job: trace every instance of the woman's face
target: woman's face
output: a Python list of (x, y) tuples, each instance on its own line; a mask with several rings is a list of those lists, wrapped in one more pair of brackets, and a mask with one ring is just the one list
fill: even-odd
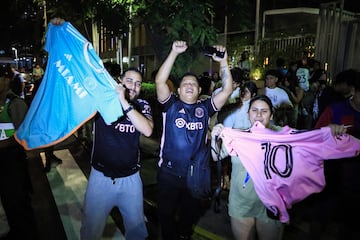
[(249, 108), (249, 113), (248, 111), (250, 121), (252, 126), (256, 121), (257, 121), (261, 122), (264, 126), (268, 128), (270, 125), (270, 121), (272, 117), (271, 109), (270, 108), (268, 104), (264, 101), (260, 100), (255, 100)]
[(242, 98), (242, 101), (246, 101), (250, 99), (251, 99), (252, 95), (251, 97), (251, 93), (248, 88), (245, 87)]

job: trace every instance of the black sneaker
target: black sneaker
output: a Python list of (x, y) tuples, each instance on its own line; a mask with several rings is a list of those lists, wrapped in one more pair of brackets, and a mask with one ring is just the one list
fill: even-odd
[(46, 173), (50, 172), (51, 168), (51, 164), (46, 164), (45, 168), (44, 166), (44, 170)]
[(51, 157), (51, 161), (54, 162), (56, 162), (58, 164), (62, 164), (63, 161), (61, 161), (63, 160), (57, 157), (53, 154)]
[(60, 164), (62, 163), (62, 160), (56, 156), (52, 151), (51, 153), (46, 153), (45, 155), (46, 157), (46, 161), (53, 162)]

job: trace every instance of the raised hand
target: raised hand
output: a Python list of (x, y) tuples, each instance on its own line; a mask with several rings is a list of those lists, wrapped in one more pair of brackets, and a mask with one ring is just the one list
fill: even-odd
[(174, 41), (172, 46), (172, 50), (177, 53), (182, 53), (186, 51), (188, 47), (186, 42), (185, 41), (181, 41), (177, 40), (178, 41)]

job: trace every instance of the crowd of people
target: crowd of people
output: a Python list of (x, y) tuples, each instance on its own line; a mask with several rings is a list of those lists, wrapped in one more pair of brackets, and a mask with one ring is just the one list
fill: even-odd
[[(262, 120), (264, 125), (275, 132), (286, 126), (296, 129), (311, 131), (328, 125), (335, 136), (347, 133), (357, 137), (356, 131), (357, 122), (356, 93), (360, 80), (358, 71), (351, 69), (343, 71), (337, 75), (331, 84), (327, 82), (324, 70), (320, 68), (320, 63), (315, 61), (312, 70), (306, 65), (307, 59), (296, 62), (290, 62), (289, 68), (277, 69), (270, 69), (264, 74), (265, 88), (258, 88), (245, 71), (237, 67), (230, 70), (232, 84), (231, 92), (220, 111), (216, 111), (210, 118), (208, 134), (216, 134), (220, 126), (239, 129), (248, 129), (257, 121)], [(229, 191), (228, 205), (234, 239), (281, 239), (285, 226), (277, 219), (273, 219), (257, 195), (250, 175), (238, 157), (230, 157), (219, 150), (218, 143), (211, 147), (220, 151), (212, 151), (213, 160), (222, 159), (223, 171), (222, 187)], [(316, 213), (316, 217), (312, 219), (310, 229), (310, 239), (319, 239), (331, 220), (337, 221), (339, 227), (336, 238), (341, 240), (344, 235), (353, 240), (359, 236), (349, 217), (350, 208), (358, 211), (354, 201), (358, 199), (359, 191), (355, 173), (358, 165), (355, 158), (325, 161), (325, 176), (328, 183), (324, 191), (311, 195), (303, 202), (310, 203), (310, 209)], [(179, 197), (184, 198), (187, 194), (179, 194), (179, 189), (185, 181), (177, 178), (170, 180), (174, 169), (173, 155), (163, 155), (167, 147), (162, 146), (159, 165), (160, 169), (158, 180), (160, 188), (159, 208), (162, 220), (161, 225), (167, 229), (173, 229), (171, 232), (163, 229), (163, 236), (172, 239), (188, 239), (191, 232), (191, 227), (200, 216), (198, 211), (191, 211), (192, 215), (183, 216), (182, 200), (175, 200)], [(222, 89), (222, 80), (228, 76), (220, 71), (219, 75), (215, 74), (215, 79), (205, 73), (197, 77), (198, 93), (200, 100), (208, 100), (214, 98)], [(346, 116), (350, 119), (330, 117), (329, 109), (336, 102), (348, 102)], [(176, 146), (187, 143), (191, 138), (187, 137), (181, 138), (182, 134), (177, 133), (173, 141), (166, 140), (166, 134), (161, 142), (165, 145), (171, 143)], [(352, 180), (343, 188), (339, 188), (339, 184), (330, 184), (337, 179), (348, 179)], [(168, 112), (165, 113), (167, 120), (163, 126), (168, 135), (171, 128), (168, 122)], [(187, 222), (193, 224), (183, 225), (180, 220), (185, 217), (194, 220)], [(169, 193), (174, 191), (174, 201), (165, 200)], [(165, 102), (170, 101), (171, 91), (167, 90), (167, 95), (163, 98)], [(172, 52), (168, 61), (173, 62), (176, 54)], [(163, 173), (164, 164), (166, 169), (171, 167), (171, 172)], [(165, 76), (159, 75), (164, 79), (169, 79), (169, 69)], [(180, 86), (179, 90), (180, 100), (186, 103), (187, 99), (182, 99)], [(178, 228), (174, 227), (176, 218), (179, 222)], [(340, 172), (332, 173), (336, 168), (344, 171)], [(330, 214), (330, 206), (337, 210)], [(197, 91), (188, 89), (190, 95)], [(164, 65), (170, 68), (169, 63), (165, 61)], [(186, 162), (186, 157), (182, 156), (182, 162)], [(176, 213), (180, 213), (179, 219), (175, 217)], [(217, 137), (209, 138), (214, 142)], [(159, 91), (165, 88), (157, 86)], [(179, 229), (177, 238), (175, 229)], [(251, 114), (252, 108), (257, 110)], [(333, 202), (335, 194), (337, 201)], [(349, 203), (344, 207), (343, 202)], [(338, 106), (336, 109), (345, 109)], [(190, 74), (192, 79), (196, 76)], [(188, 228), (187, 232), (181, 230)], [(342, 190), (333, 194), (338, 189)], [(193, 209), (187, 204), (188, 209)], [(299, 71), (298, 63), (301, 67)], [(176, 139), (176, 144), (172, 143)]]
[[(347, 133), (359, 139), (359, 109), (357, 105), (360, 85), (360, 72), (354, 69), (348, 69), (341, 72), (337, 75), (331, 84), (327, 82), (325, 72), (320, 67), (320, 63), (315, 61), (312, 69), (306, 65), (307, 59), (291, 62), (288, 68), (269, 69), (264, 73), (265, 87), (254, 90), (249, 89), (249, 79), (243, 78), (240, 85), (240, 96), (232, 108), (225, 107), (218, 113), (217, 122), (212, 131), (212, 150), (213, 159), (226, 159), (228, 155), (226, 149), (220, 146), (216, 142), (223, 127), (247, 130), (256, 120), (262, 122), (264, 126), (277, 131), (286, 126), (296, 129), (309, 131), (328, 126), (334, 129), (334, 134)], [(360, 178), (355, 176), (360, 166), (359, 157), (354, 156), (350, 158), (343, 158), (324, 162), (324, 172), (327, 185), (324, 190), (319, 193), (314, 193), (293, 208), (293, 215), (303, 204), (307, 204), (310, 210), (306, 218), (311, 219), (309, 239), (320, 239), (326, 228), (331, 223), (338, 223), (335, 239), (357, 239), (360, 235), (351, 218), (351, 214), (360, 210), (356, 203), (359, 199), (360, 189)], [(229, 199), (229, 212), (234, 239), (281, 239), (281, 229), (269, 215), (255, 192), (251, 177), (237, 156), (231, 156), (231, 167)], [(262, 107), (248, 106), (249, 101), (254, 104), (259, 102)], [(253, 109), (258, 112), (253, 114)]]
[[(209, 76), (198, 76), (191, 72), (183, 73), (176, 89), (168, 83), (173, 66), (178, 56), (186, 52), (188, 48), (187, 41), (178, 40), (173, 42), (169, 54), (154, 76), (157, 97), (162, 115), (162, 129), (157, 177), (158, 189), (157, 205), (162, 240), (191, 239), (195, 225), (201, 217), (201, 200), (191, 195), (186, 180), (189, 163), (210, 147), (213, 161), (223, 161), (223, 188), (228, 190), (228, 213), (234, 238), (238, 240), (245, 239), (273, 240), (281, 239), (284, 226), (279, 216), (265, 206), (256, 190), (256, 183), (243, 161), (255, 160), (249, 153), (243, 157), (229, 153), (229, 149), (219, 141), (224, 128), (246, 130), (261, 126), (275, 135), (288, 127), (293, 129), (310, 131), (329, 126), (334, 139), (346, 133), (358, 139), (360, 135), (360, 73), (353, 69), (344, 70), (329, 84), (319, 62), (315, 62), (310, 70), (307, 58), (292, 62), (285, 69), (283, 60), (277, 60), (278, 68), (267, 70), (264, 76), (265, 86), (260, 88), (250, 79), (243, 60), (241, 67), (229, 68), (226, 47), (214, 44), (217, 51), (224, 52), (224, 57), (213, 55), (211, 59), (219, 64), (219, 71), (212, 80)], [(140, 97), (143, 78), (142, 72), (135, 68), (129, 68), (117, 77), (119, 84), (116, 88), (116, 93), (125, 115), (108, 126), (99, 113), (94, 118), (94, 136), (90, 175), (85, 194), (80, 234), (82, 239), (101, 239), (107, 218), (114, 207), (119, 209), (124, 223), (126, 239), (149, 239), (144, 213), (142, 181), (140, 177), (140, 135), (149, 137), (153, 134), (154, 122), (151, 106), (148, 101)], [(13, 134), (23, 120), (28, 108), (23, 98), (23, 81), (14, 77), (18, 75), (16, 68), (12, 71), (0, 77), (0, 149), (2, 160), (0, 188), (1, 198), (9, 224), (10, 231), (6, 239), (37, 239), (37, 228), (30, 199), (31, 189), (26, 163), (26, 152), (14, 139)], [(360, 234), (351, 215), (360, 213), (360, 178), (356, 175), (360, 170), (359, 157), (355, 156), (350, 158), (324, 161), (324, 172), (327, 183), (324, 190), (309, 196), (306, 202), (310, 204), (313, 216), (311, 223), (310, 239), (319, 239), (331, 219), (340, 224), (337, 239), (358, 239)], [(46, 172), (50, 171), (51, 160), (60, 162), (53, 153), (53, 148), (47, 148), (46, 154), (49, 161), (45, 167)], [(38, 86), (45, 71), (37, 64), (33, 72)], [(61, 25), (65, 20), (53, 19), (53, 25)], [(325, 144), (328, 139), (322, 139), (320, 143)], [(12, 182), (11, 188), (7, 183), (10, 178)]]
[[(212, 158), (216, 160), (221, 159), (223, 168), (222, 188), (229, 191), (228, 201), (229, 215), (231, 219), (231, 225), (235, 239), (281, 239), (283, 229), (277, 220), (272, 220), (256, 193), (248, 171), (242, 164), (238, 157), (231, 156), (216, 141), (223, 127), (246, 130), (250, 128), (256, 119), (264, 119), (264, 126), (277, 131), (286, 126), (299, 130), (308, 131), (319, 129), (328, 126), (333, 130), (334, 135), (338, 134), (347, 133), (359, 139), (359, 120), (360, 109), (357, 105), (360, 85), (360, 72), (355, 69), (348, 69), (340, 71), (330, 83), (320, 62), (303, 57), (300, 61), (291, 61), (287, 67), (283, 59), (278, 59), (278, 68), (268, 69), (264, 75), (264, 87), (257, 88), (254, 81), (250, 80), (241, 68), (235, 67), (230, 70), (233, 80), (233, 93), (225, 105), (213, 118), (210, 125), (212, 137)], [(292, 208), (291, 214), (305, 216), (305, 219), (311, 219), (309, 239), (320, 239), (331, 223), (337, 223), (335, 239), (356, 239), (360, 236), (351, 218), (351, 212), (358, 213), (360, 209), (356, 203), (359, 199), (360, 193), (360, 178), (355, 176), (360, 167), (359, 158), (355, 156), (350, 158), (341, 158), (329, 161), (324, 161), (324, 172), (326, 183), (324, 190), (319, 193), (312, 194)], [(207, 93), (203, 90), (203, 96), (214, 95), (221, 88), (221, 84), (213, 84), (209, 87), (203, 83), (212, 79), (204, 74), (200, 78), (200, 85), (208, 89)], [(260, 112), (258, 117), (252, 115), (252, 107), (248, 104), (253, 100), (265, 105), (256, 110)], [(307, 206), (309, 212), (298, 213), (303, 205)]]

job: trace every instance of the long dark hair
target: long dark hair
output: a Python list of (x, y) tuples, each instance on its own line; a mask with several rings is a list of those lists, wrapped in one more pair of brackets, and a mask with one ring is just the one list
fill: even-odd
[(254, 97), (250, 100), (249, 108), (248, 112), (249, 111), (253, 103), (258, 100), (263, 101), (268, 105), (272, 115), (274, 111), (274, 109), (273, 105), (269, 97), (265, 95), (258, 95)]
[(219, 113), (217, 118), (218, 122), (223, 122), (225, 118), (237, 109), (242, 107), (243, 106), (242, 97), (244, 96), (245, 88), (246, 88), (250, 91), (251, 97), (252, 98), (257, 95), (258, 89), (256, 85), (253, 81), (249, 80), (242, 84), (240, 90), (241, 88), (240, 97), (235, 101), (237, 102), (227, 104), (224, 106), (223, 107)]
[(245, 81), (243, 85), (241, 87), (241, 91), (240, 96), (243, 97), (245, 93), (245, 90), (246, 88), (250, 91), (251, 97), (252, 98), (257, 95), (258, 91), (258, 89), (256, 85), (253, 81), (249, 80), (250, 81)]

